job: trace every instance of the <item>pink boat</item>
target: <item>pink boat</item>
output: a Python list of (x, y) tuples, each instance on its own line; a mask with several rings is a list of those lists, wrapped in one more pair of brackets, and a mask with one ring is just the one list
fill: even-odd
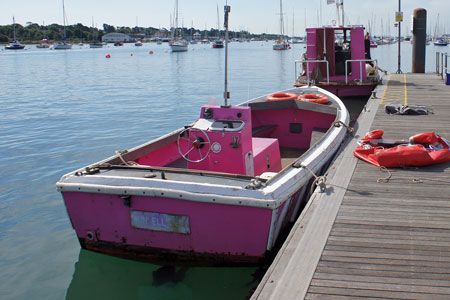
[(367, 97), (381, 80), (378, 71), (378, 67), (377, 60), (370, 58), (370, 41), (366, 46), (364, 35), (364, 27), (360, 26), (331, 26), (333, 27), (306, 28), (307, 38), (307, 48), (302, 60), (296, 62), (296, 79), (295, 86), (303, 86), (312, 83), (335, 94), (340, 97), (356, 96), (361, 97)]
[[(201, 108), (200, 117), (193, 123), (133, 149), (118, 152), (114, 156), (64, 175), (56, 185), (62, 194), (72, 225), (83, 248), (99, 252), (135, 259), (158, 261), (207, 263), (216, 265), (234, 263), (259, 263), (275, 245), (280, 235), (298, 216), (314, 180), (313, 174), (320, 175), (341, 144), (346, 134), (349, 116), (344, 104), (334, 95), (316, 87), (302, 87), (284, 91), (291, 98), (270, 101), (263, 96), (236, 106), (222, 106), (206, 105)], [(321, 104), (297, 100), (297, 95), (318, 94), (328, 96), (329, 104)]]

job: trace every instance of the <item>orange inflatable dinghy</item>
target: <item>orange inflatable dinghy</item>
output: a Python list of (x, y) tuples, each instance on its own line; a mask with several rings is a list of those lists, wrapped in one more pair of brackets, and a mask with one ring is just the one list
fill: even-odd
[(358, 142), (358, 146), (354, 151), (355, 156), (378, 167), (394, 167), (417, 166), (422, 166), (441, 163), (450, 161), (450, 145), (449, 141), (433, 132), (417, 134), (413, 136), (408, 140), (385, 140), (382, 138), (384, 130), (376, 130), (369, 133), (362, 139)]

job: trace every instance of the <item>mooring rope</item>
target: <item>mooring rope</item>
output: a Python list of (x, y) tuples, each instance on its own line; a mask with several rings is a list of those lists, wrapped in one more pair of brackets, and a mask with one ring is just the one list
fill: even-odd
[(324, 192), (326, 189), (326, 181), (327, 177), (325, 175), (319, 176), (316, 175), (308, 166), (301, 164), (299, 164), (298, 167), (300, 167), (304, 168), (310, 172), (313, 176), (315, 179), (312, 185), (311, 186), (310, 193), (312, 194), (317, 186), (319, 186), (320, 190), (320, 192)]
[(450, 181), (448, 180), (444, 180), (432, 178), (428, 178), (408, 177), (398, 177), (392, 178), (392, 172), (385, 167), (381, 166), (383, 167), (379, 167), (380, 171), (387, 173), (387, 177), (377, 179), (377, 183), (388, 183), (391, 181), (396, 180), (400, 180), (409, 181), (415, 183), (422, 183), (425, 181), (430, 181), (446, 183), (450, 183)]
[(135, 166), (139, 165), (139, 164), (133, 161), (128, 161), (128, 162), (123, 158), (122, 154), (125, 154), (129, 152), (126, 150), (116, 150), (115, 152), (120, 160), (127, 166)]
[(338, 127), (342, 126), (341, 125), (345, 127), (346, 128), (348, 133), (352, 136), (354, 136), (354, 128), (353, 128), (341, 121), (335, 121), (333, 124), (333, 126)]

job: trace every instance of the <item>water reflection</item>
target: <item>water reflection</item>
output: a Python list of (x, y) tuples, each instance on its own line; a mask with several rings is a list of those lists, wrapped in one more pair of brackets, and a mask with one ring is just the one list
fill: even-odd
[(75, 265), (74, 275), (66, 294), (66, 300), (73, 299), (150, 299), (154, 300), (161, 299), (248, 299), (260, 281), (264, 271), (254, 267), (225, 267), (221, 268), (199, 267), (164, 266), (122, 259), (84, 250), (80, 250), (78, 261)]

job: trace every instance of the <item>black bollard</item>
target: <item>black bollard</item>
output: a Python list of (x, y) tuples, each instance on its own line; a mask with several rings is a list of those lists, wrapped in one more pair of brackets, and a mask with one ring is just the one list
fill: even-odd
[(426, 23), (427, 13), (425, 9), (421, 8), (416, 8), (413, 13), (413, 37), (412, 60), (412, 73), (425, 73), (425, 67), (426, 45)]

